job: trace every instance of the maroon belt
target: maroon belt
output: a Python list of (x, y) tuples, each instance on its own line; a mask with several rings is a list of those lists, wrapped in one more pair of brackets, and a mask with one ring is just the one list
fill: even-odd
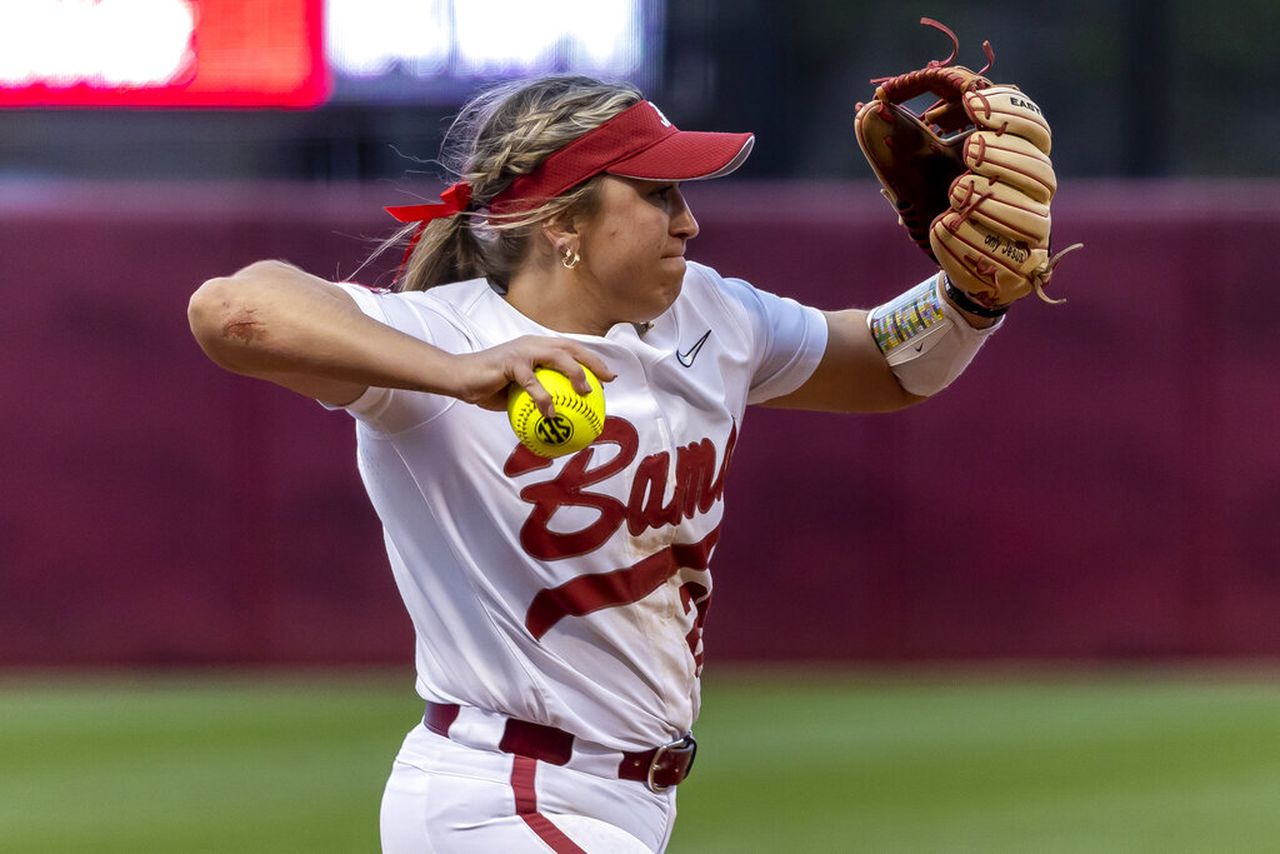
[[(697, 744), (691, 734), (660, 747), (636, 752), (622, 752), (617, 771), (618, 778), (645, 783), (652, 791), (659, 792), (683, 782), (691, 770), (697, 750)], [(574, 735), (557, 728), (507, 717), (498, 748), (503, 751), (556, 765), (566, 765), (572, 756)], [(460, 706), (427, 701), (423, 724), (433, 733), (448, 738), (450, 728), (460, 712)]]

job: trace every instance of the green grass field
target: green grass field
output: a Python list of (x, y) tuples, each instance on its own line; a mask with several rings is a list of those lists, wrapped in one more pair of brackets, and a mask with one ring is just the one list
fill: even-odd
[[(1280, 678), (1159, 672), (1100, 675), (956, 676), (812, 672), (791, 676), (731, 671), (707, 679), (697, 772), (683, 788), (672, 852), (1280, 852)], [(418, 711), (407, 676), (260, 675), (222, 677), (0, 678), (0, 852), (352, 852), (377, 850), (377, 805), (391, 758)]]

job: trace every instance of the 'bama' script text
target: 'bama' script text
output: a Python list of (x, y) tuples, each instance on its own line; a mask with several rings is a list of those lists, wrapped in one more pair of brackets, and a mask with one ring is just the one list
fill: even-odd
[[(600, 436), (593, 445), (574, 455), (553, 479), (523, 487), (519, 497), (534, 506), (520, 531), (520, 543), (531, 556), (544, 560), (562, 559), (588, 553), (603, 545), (625, 523), (633, 536), (708, 512), (724, 493), (725, 477), (737, 437), (736, 424), (731, 431), (718, 466), (716, 445), (707, 438), (676, 448), (674, 489), (665, 503), (671, 460), (667, 451), (647, 455), (640, 461), (625, 504), (616, 498), (587, 489), (625, 470), (636, 457), (640, 440), (634, 426), (624, 419), (609, 417)], [(558, 509), (568, 506), (592, 508), (600, 514), (593, 522), (579, 530), (566, 533), (549, 530), (548, 523)], [(513, 477), (550, 466), (551, 460), (540, 458), (521, 446), (505, 462), (504, 473)], [(594, 466), (600, 445), (616, 444), (620, 451), (613, 457)]]

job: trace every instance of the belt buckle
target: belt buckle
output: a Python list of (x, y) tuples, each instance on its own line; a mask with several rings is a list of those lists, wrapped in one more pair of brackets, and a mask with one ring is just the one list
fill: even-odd
[(646, 779), (646, 786), (651, 792), (658, 793), (663, 792), (672, 787), (658, 785), (655, 780), (655, 775), (662, 759), (669, 751), (687, 747), (692, 749), (689, 761), (685, 768), (685, 777), (693, 764), (697, 751), (697, 743), (691, 734), (687, 734), (681, 738), (658, 747), (650, 764)]

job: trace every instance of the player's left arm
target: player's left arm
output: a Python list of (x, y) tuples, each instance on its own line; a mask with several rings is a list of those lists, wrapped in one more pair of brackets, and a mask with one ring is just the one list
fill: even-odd
[(932, 278), (894, 300), (870, 311), (853, 309), (825, 313), (828, 330), (827, 346), (815, 371), (799, 389), (762, 404), (770, 407), (821, 411), (873, 413), (900, 410), (922, 402), (957, 378), (997, 321), (960, 310), (942, 291), (939, 280)]
[(828, 332), (827, 345), (820, 362), (808, 380), (795, 391), (764, 403), (766, 407), (822, 411), (851, 412), (887, 412), (906, 408), (927, 399), (905, 391), (893, 374), (870, 334), (867, 323), (867, 310), (850, 309), (825, 313)]

